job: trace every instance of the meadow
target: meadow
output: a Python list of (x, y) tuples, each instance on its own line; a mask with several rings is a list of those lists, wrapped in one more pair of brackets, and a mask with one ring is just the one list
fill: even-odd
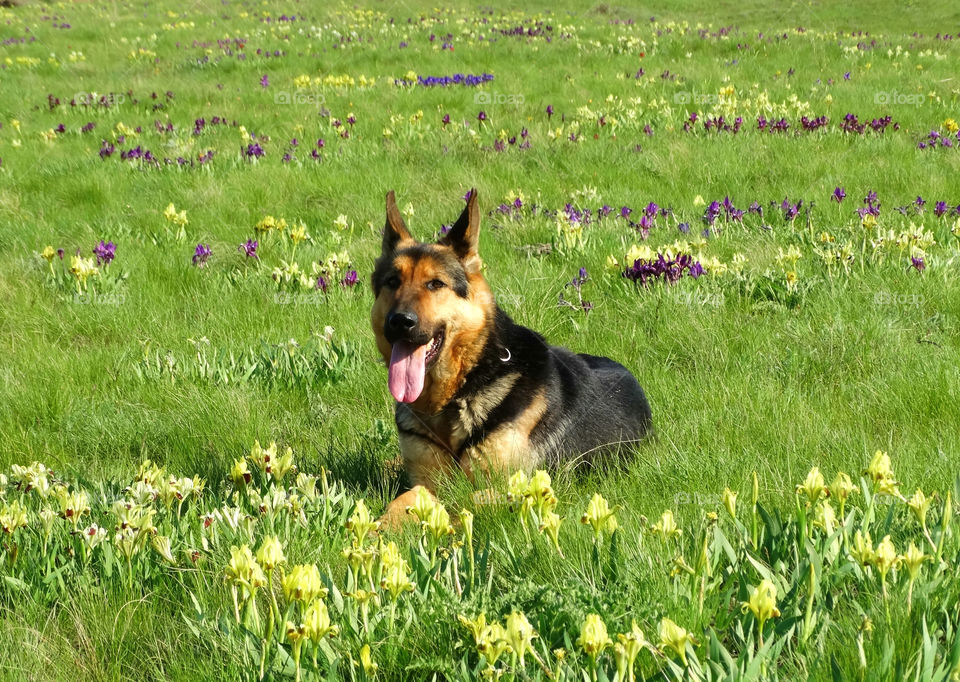
[[(960, 676), (960, 524), (960, 278), (960, 9), (945, 3), (670, 2), (633, 6), (575, 2), (466, 4), (249, 2), (22, 2), (0, 3), (0, 521), (0, 676), (12, 680), (230, 679), (955, 680)], [(377, 530), (375, 519), (403, 484), (386, 375), (369, 326), (371, 268), (380, 248), (385, 193), (392, 189), (414, 235), (433, 240), (457, 217), (472, 186), (483, 210), (479, 252), (500, 307), (556, 344), (617, 359), (635, 373), (650, 398), (656, 433), (626, 458), (596, 471), (519, 472), (494, 481), (496, 504), (478, 504), (463, 476), (446, 482), (437, 504), (420, 499), (402, 533)]]

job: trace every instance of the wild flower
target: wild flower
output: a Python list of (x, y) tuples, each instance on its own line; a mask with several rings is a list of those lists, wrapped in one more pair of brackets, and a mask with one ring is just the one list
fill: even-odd
[(252, 463), (266, 475), (270, 474), (275, 460), (277, 456), (277, 447), (276, 442), (271, 442), (268, 448), (264, 449), (260, 444), (258, 439), (255, 442), (248, 457)]
[(660, 537), (663, 542), (681, 537), (682, 530), (677, 524), (672, 510), (665, 510), (658, 521), (649, 528), (651, 533)]
[(388, 564), (384, 562), (384, 569), (383, 576), (380, 583), (380, 587), (388, 592), (394, 601), (398, 599), (401, 594), (415, 590), (415, 584), (411, 581), (409, 573), (409, 566), (405, 560), (399, 558), (399, 561), (392, 562)]
[(687, 664), (686, 651), (687, 644), (693, 641), (689, 633), (682, 627), (677, 624), (669, 618), (665, 617), (661, 619), (658, 629), (659, 645), (660, 650), (671, 650), (681, 661), (685, 668)]
[(617, 530), (618, 524), (615, 516), (616, 508), (611, 509), (607, 500), (598, 493), (595, 492), (581, 518), (581, 524), (592, 526), (594, 533), (594, 541), (599, 544), (603, 541), (605, 535), (611, 535)]
[(635, 663), (641, 651), (649, 645), (644, 634), (633, 620), (630, 632), (617, 634), (617, 641), (614, 645), (614, 654), (617, 672), (617, 679), (621, 682), (635, 682)]
[(5, 504), (0, 509), (0, 530), (9, 535), (15, 533), (18, 529), (26, 526), (28, 522), (28, 514), (27, 510), (18, 499), (11, 502)]
[(485, 658), (488, 668), (494, 668), (498, 660), (503, 654), (512, 650), (508, 640), (506, 630), (500, 623), (494, 622), (488, 624), (485, 614), (481, 612), (477, 617), (471, 620), (462, 615), (458, 615), (459, 622), (470, 631), (474, 639), (477, 652)]
[(171, 565), (177, 565), (177, 562), (172, 553), (170, 537), (158, 534), (151, 537), (151, 546), (164, 561)]
[(899, 557), (898, 562), (906, 567), (908, 572), (908, 595), (907, 599), (908, 609), (908, 614), (912, 609), (912, 597), (914, 584), (919, 574), (923, 564), (931, 559), (911, 541), (907, 551)]
[(751, 587), (748, 601), (742, 603), (742, 610), (745, 614), (748, 610), (753, 614), (758, 626), (758, 634), (760, 647), (763, 643), (763, 627), (768, 619), (780, 616), (780, 612), (776, 605), (777, 587), (770, 581), (764, 578), (757, 587)]
[(105, 541), (107, 537), (107, 533), (106, 529), (100, 527), (96, 524), (92, 524), (81, 531), (81, 537), (87, 552), (91, 551)]
[(102, 240), (100, 240), (97, 246), (93, 249), (93, 253), (96, 258), (96, 263), (98, 266), (102, 265), (107, 266), (114, 260), (116, 252), (116, 246), (112, 241), (106, 243)]
[(182, 210), (178, 212), (174, 204), (170, 202), (163, 213), (164, 218), (169, 222), (180, 227), (184, 227), (188, 222), (186, 210)]
[(722, 494), (722, 502), (727, 512), (731, 518), (736, 519), (736, 505), (738, 493), (727, 488), (725, 488)]
[(559, 544), (559, 530), (563, 520), (559, 515), (552, 511), (548, 511), (543, 517), (539, 526), (539, 531), (546, 534), (557, 553), (558, 553), (562, 559), (564, 555)]
[[(230, 547), (231, 557), (224, 572), (233, 592), (236, 618), (240, 623), (240, 608), (252, 598), (256, 591), (266, 585), (266, 577), (261, 567), (255, 559), (248, 545), (245, 544), (239, 547), (234, 546)], [(238, 592), (239, 590), (239, 608), (237, 602)]]
[(58, 486), (55, 490), (55, 495), (60, 503), (61, 513), (62, 517), (71, 523), (75, 530), (82, 515), (90, 513), (89, 499), (87, 493), (83, 491), (77, 491), (69, 492), (66, 487)]
[(279, 481), (283, 481), (287, 474), (296, 471), (292, 448), (288, 446), (281, 454), (277, 455), (271, 466), (269, 474), (272, 480)]
[(368, 679), (373, 679), (379, 667), (377, 663), (373, 661), (371, 651), (369, 644), (365, 644), (361, 649), (359, 655), (361, 666), (365, 674)]
[(94, 265), (93, 259), (76, 255), (71, 258), (70, 272), (76, 280), (78, 294), (87, 289), (87, 280), (93, 276), (99, 276), (100, 272), (99, 268)]
[(192, 258), (193, 265), (199, 268), (204, 267), (207, 263), (212, 254), (210, 246), (199, 243), (195, 248), (194, 254)]
[(871, 537), (869, 531), (856, 530), (850, 552), (851, 558), (864, 567), (873, 564), (874, 554)]
[(306, 226), (302, 221), (295, 224), (290, 230), (289, 234), (291, 241), (295, 246), (312, 238), (310, 236), (306, 230)]
[(251, 474), (246, 459), (239, 459), (234, 461), (229, 474), (235, 486), (242, 489), (251, 479)]
[(814, 506), (819, 498), (827, 493), (824, 478), (820, 472), (818, 467), (813, 467), (810, 471), (802, 484), (797, 485), (796, 489), (797, 495), (802, 494), (806, 496), (807, 500), (807, 505), (810, 507)]
[(259, 259), (257, 252), (258, 246), (259, 245), (258, 241), (249, 239), (244, 243), (238, 246), (238, 250), (248, 258)]
[(912, 496), (907, 501), (907, 505), (912, 514), (920, 525), (924, 533), (927, 535), (926, 516), (933, 499), (932, 497), (927, 497), (919, 487)]
[(298, 602), (305, 606), (317, 599), (326, 598), (328, 591), (323, 584), (319, 571), (315, 564), (295, 565), (283, 578), (282, 585), (284, 596), (288, 603)]
[(837, 500), (840, 506), (840, 516), (843, 517), (845, 504), (850, 495), (858, 491), (858, 487), (853, 483), (849, 475), (843, 472), (838, 473), (828, 488), (828, 492), (831, 498)]
[(513, 652), (519, 659), (520, 666), (524, 667), (525, 656), (529, 652), (536, 656), (531, 644), (537, 634), (525, 615), (521, 612), (513, 611), (506, 619), (506, 638)]
[(277, 536), (272, 535), (268, 535), (263, 538), (261, 545), (257, 551), (256, 557), (259, 564), (269, 573), (278, 567), (286, 561), (282, 544)]
[(353, 543), (355, 547), (361, 547), (368, 534), (376, 532), (380, 526), (380, 522), (375, 520), (369, 511), (362, 499), (359, 499), (356, 503), (353, 513), (348, 519), (345, 525), (346, 529), (353, 535)]
[(869, 477), (874, 483), (874, 490), (878, 493), (900, 497), (899, 489), (893, 473), (889, 456), (886, 452), (877, 450), (874, 455), (866, 471)]

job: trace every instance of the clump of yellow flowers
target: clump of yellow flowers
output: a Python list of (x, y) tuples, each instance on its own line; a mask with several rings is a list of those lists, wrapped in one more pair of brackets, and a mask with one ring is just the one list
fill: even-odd
[[(264, 680), (289, 663), (292, 676), (325, 679), (346, 665), (369, 679), (393, 668), (395, 638), (409, 637), (411, 625), (430, 632), (423, 613), (458, 613), (469, 644), (463, 664), (488, 679), (509, 675), (632, 682), (640, 676), (699, 677), (707, 665), (747, 666), (757, 656), (762, 670), (775, 666), (783, 629), (769, 626), (784, 613), (803, 617), (792, 644), (798, 651), (818, 646), (851, 608), (889, 626), (941, 597), (930, 589), (956, 570), (957, 536), (951, 498), (917, 488), (909, 499), (900, 494), (890, 455), (880, 450), (871, 458), (859, 486), (843, 471), (828, 476), (815, 465), (795, 487), (795, 516), (773, 516), (759, 504), (759, 477), (754, 474), (749, 513), (764, 523), (741, 523), (738, 494), (728, 487), (698, 519), (685, 508), (666, 509), (652, 521), (634, 522), (597, 492), (588, 499), (579, 526), (562, 539), (549, 528), (561, 502), (546, 471), (513, 473), (504, 487), (511, 514), (519, 515), (526, 542), (514, 543), (494, 511), (451, 510), (422, 487), (407, 511), (416, 533), (383, 527), (367, 500), (352, 497), (323, 471), (314, 476), (298, 470), (291, 449), (272, 442), (255, 445), (229, 468), (230, 491), (224, 494), (198, 476), (174, 476), (153, 461), (144, 461), (130, 483), (114, 495), (72, 485), (39, 462), (12, 466), (0, 479), (0, 559), (17, 580), (30, 581), (36, 562), (55, 561), (105, 582), (115, 580), (129, 594), (143, 590), (139, 583), (181, 580), (213, 559), (223, 581), (219, 593), (191, 593), (197, 612), (224, 607), (233, 617), (219, 622), (220, 637), (260, 641), (250, 667)], [(603, 591), (637, 566), (662, 595), (640, 614), (607, 608)], [(544, 571), (585, 576), (575, 593), (504, 572), (548, 552)], [(741, 653), (718, 653), (734, 628), (744, 638)], [(550, 537), (550, 546), (529, 542), (531, 525)], [(859, 661), (869, 664), (862, 627), (857, 635)], [(730, 629), (714, 636), (721, 608)], [(781, 553), (777, 562), (767, 561), (769, 551)], [(651, 643), (643, 630), (657, 633)]]

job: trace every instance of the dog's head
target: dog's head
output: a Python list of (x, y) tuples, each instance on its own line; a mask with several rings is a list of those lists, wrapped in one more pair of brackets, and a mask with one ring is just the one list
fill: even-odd
[(441, 408), (459, 387), (463, 378), (476, 361), (485, 342), (495, 308), (490, 290), (481, 273), (481, 262), (478, 251), (479, 211), (474, 188), (460, 217), (445, 236), (435, 243), (419, 242), (411, 236), (396, 205), (394, 193), (389, 191), (386, 198), (386, 218), (381, 252), (371, 280), (376, 300), (370, 315), (379, 350), (389, 366), (389, 388), (395, 399), (428, 411)]

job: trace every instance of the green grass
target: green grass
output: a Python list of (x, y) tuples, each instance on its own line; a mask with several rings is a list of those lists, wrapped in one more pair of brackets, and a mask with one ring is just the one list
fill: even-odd
[[(128, 3), (0, 8), (0, 39), (37, 37), (2, 47), (0, 77), (0, 353), (0, 468), (41, 460), (69, 481), (118, 493), (146, 457), (179, 475), (201, 475), (221, 505), (230, 466), (258, 439), (293, 447), (301, 471), (327, 470), (378, 512), (398, 489), (391, 400), (369, 327), (369, 274), (379, 249), (384, 193), (394, 188), (401, 208), (412, 203), (411, 229), (424, 240), (457, 216), (464, 191), (476, 185), (484, 213), (522, 192), (525, 208), (518, 218), (485, 215), (480, 247), (492, 289), (514, 319), (575, 350), (614, 357), (635, 372), (651, 399), (657, 434), (616, 470), (557, 480), (572, 560), (556, 565), (544, 547), (524, 549), (521, 531), (506, 512), (483, 517), (483, 533), (498, 549), (493, 591), (459, 612), (484, 608), (499, 617), (521, 607), (556, 646), (591, 608), (606, 613), (611, 632), (623, 632), (635, 616), (651, 639), (663, 614), (701, 634), (715, 622), (726, 647), (741, 647), (727, 629), (740, 611), (716, 596), (709, 614), (698, 615), (666, 577), (672, 557), (636, 547), (642, 523), (671, 507), (687, 529), (686, 559), (692, 563), (697, 533), (725, 487), (747, 492), (755, 470), (768, 508), (793, 510), (793, 489), (811, 467), (859, 474), (877, 448), (890, 453), (903, 490), (950, 490), (959, 469), (960, 295), (956, 214), (934, 217), (935, 201), (957, 206), (958, 147), (917, 150), (917, 143), (960, 115), (960, 93), (954, 80), (958, 41), (933, 37), (960, 32), (960, 9), (926, 1), (895, 9), (884, 4), (697, 2), (642, 7), (557, 3), (476, 11), (458, 3), (439, 13), (422, 2), (320, 11), (300, 5)], [(92, 679), (251, 677), (235, 632), (193, 635), (180, 614), (194, 609), (179, 581), (157, 576), (140, 590), (77, 575), (66, 591), (8, 568), (33, 587), (3, 592), (3, 646), (16, 652), (4, 672), (11, 679), (73, 677), (76, 660)], [(278, 305), (271, 270), (289, 257), (289, 240), (261, 236), (260, 264), (245, 264), (237, 248), (267, 214), (305, 223), (313, 239), (295, 252), (302, 268), (346, 249), (361, 282), (351, 290), (334, 285), (321, 303)], [(732, 268), (668, 286), (636, 287), (605, 265), (639, 243), (658, 251), (679, 240), (697, 241), (705, 202), (729, 196), (741, 210), (758, 200), (766, 213), (728, 224), (691, 250)], [(470, 659), (454, 606), (424, 598), (417, 626), (395, 647), (378, 648), (382, 676), (424, 678)], [(324, 375), (284, 366), (249, 380), (205, 380), (194, 370), (195, 340), (209, 338), (211, 353), (283, 357), (289, 338), (306, 345), (330, 325), (338, 355)], [(837, 609), (811, 649), (789, 647), (767, 675), (828, 677), (831, 654), (850, 678), (858, 668), (850, 645), (860, 621), (855, 609)], [(597, 578), (586, 533), (574, 523), (595, 490), (620, 507), (625, 574), (611, 584)], [(921, 224), (936, 237), (921, 274), (897, 246), (875, 253), (855, 211), (869, 190), (880, 195), (879, 228), (897, 235)], [(117, 243), (117, 259), (92, 289), (116, 304), (77, 304), (67, 267), (76, 248), (86, 256), (100, 239)], [(889, 629), (878, 621), (870, 661), (895, 642), (894, 663), (876, 676), (896, 677), (919, 650), (917, 610)], [(585, 228), (585, 244), (564, 248), (554, 221), (529, 207), (557, 210), (569, 202), (594, 211), (608, 203), (615, 213)], [(189, 579), (207, 614), (223, 614), (226, 540)], [(317, 560), (341, 580), (340, 529), (330, 523), (290, 540), (305, 543), (296, 560)], [(323, 106), (277, 103), (302, 74), (376, 78), (373, 87), (329, 85), (298, 91), (323, 99)], [(424, 76), (493, 73), (494, 80), (478, 88), (394, 87), (409, 70)], [(120, 152), (140, 144), (160, 159), (216, 152), (211, 163), (184, 169), (119, 160)], [(629, 205), (635, 220), (649, 201), (674, 209), (643, 240), (616, 212)], [(595, 305), (589, 315), (555, 304), (581, 266), (591, 274), (581, 293)], [(818, 257), (824, 230), (854, 253), (849, 275)], [(889, 114), (900, 129), (844, 135), (838, 125), (848, 112), (866, 121)], [(756, 131), (759, 94), (791, 125), (786, 135)], [(75, 92), (124, 93), (116, 106), (91, 112), (68, 104)], [(739, 134), (706, 132), (700, 123), (715, 110), (745, 120)], [(552, 26), (552, 38), (489, 36), (493, 28), (531, 27), (537, 18)], [(777, 251), (799, 247), (797, 291), (788, 289)], [(254, 162), (243, 157), (240, 126), (262, 138), (266, 156)], [(786, 196), (813, 208), (789, 224), (770, 203)], [(930, 619), (957, 628), (956, 617), (934, 613), (957, 592), (952, 582), (930, 601)], [(170, 202), (189, 216), (182, 241), (162, 214)], [(177, 358), (175, 375), (144, 368), (144, 343), (154, 359)], [(39, 254), (48, 244), (67, 251), (53, 278)], [(800, 115), (830, 117), (826, 129), (798, 133)], [(440, 495), (454, 509), (468, 500), (461, 480)], [(197, 243), (210, 244), (214, 254), (204, 269), (190, 264)], [(218, 47), (217, 40), (243, 40), (244, 60)], [(894, 211), (920, 195), (928, 201), (923, 213)], [(120, 123), (143, 131), (133, 142), (116, 140)], [(304, 16), (294, 23), (261, 22), (262, 13)], [(477, 103), (477, 94), (504, 95), (522, 103)], [(728, 109), (714, 101), (726, 85), (738, 93)], [(294, 136), (301, 141), (293, 163), (280, 161)], [(494, 150), (501, 128), (518, 143)], [(308, 154), (321, 136), (325, 141), (322, 163)], [(100, 159), (101, 139), (116, 144), (114, 156)], [(701, 115), (692, 133), (682, 127), (693, 109)], [(923, 101), (882, 103), (891, 92)], [(829, 198), (837, 185), (848, 193), (840, 207)], [(749, 259), (739, 274), (731, 266), (737, 252)], [(528, 255), (540, 243), (554, 246), (549, 255)], [(333, 224), (342, 213), (352, 226), (342, 233)], [(530, 149), (519, 149), (521, 129), (529, 130)], [(153, 122), (173, 123), (174, 132), (158, 133)], [(201, 116), (208, 124), (200, 136), (191, 132)], [(140, 45), (156, 56), (128, 57)], [(914, 535), (893, 533), (899, 549)], [(334, 117), (352, 132), (340, 139)], [(438, 49), (451, 32), (454, 50)], [(212, 125), (218, 115), (239, 127)], [(787, 599), (802, 609), (803, 593)]]

